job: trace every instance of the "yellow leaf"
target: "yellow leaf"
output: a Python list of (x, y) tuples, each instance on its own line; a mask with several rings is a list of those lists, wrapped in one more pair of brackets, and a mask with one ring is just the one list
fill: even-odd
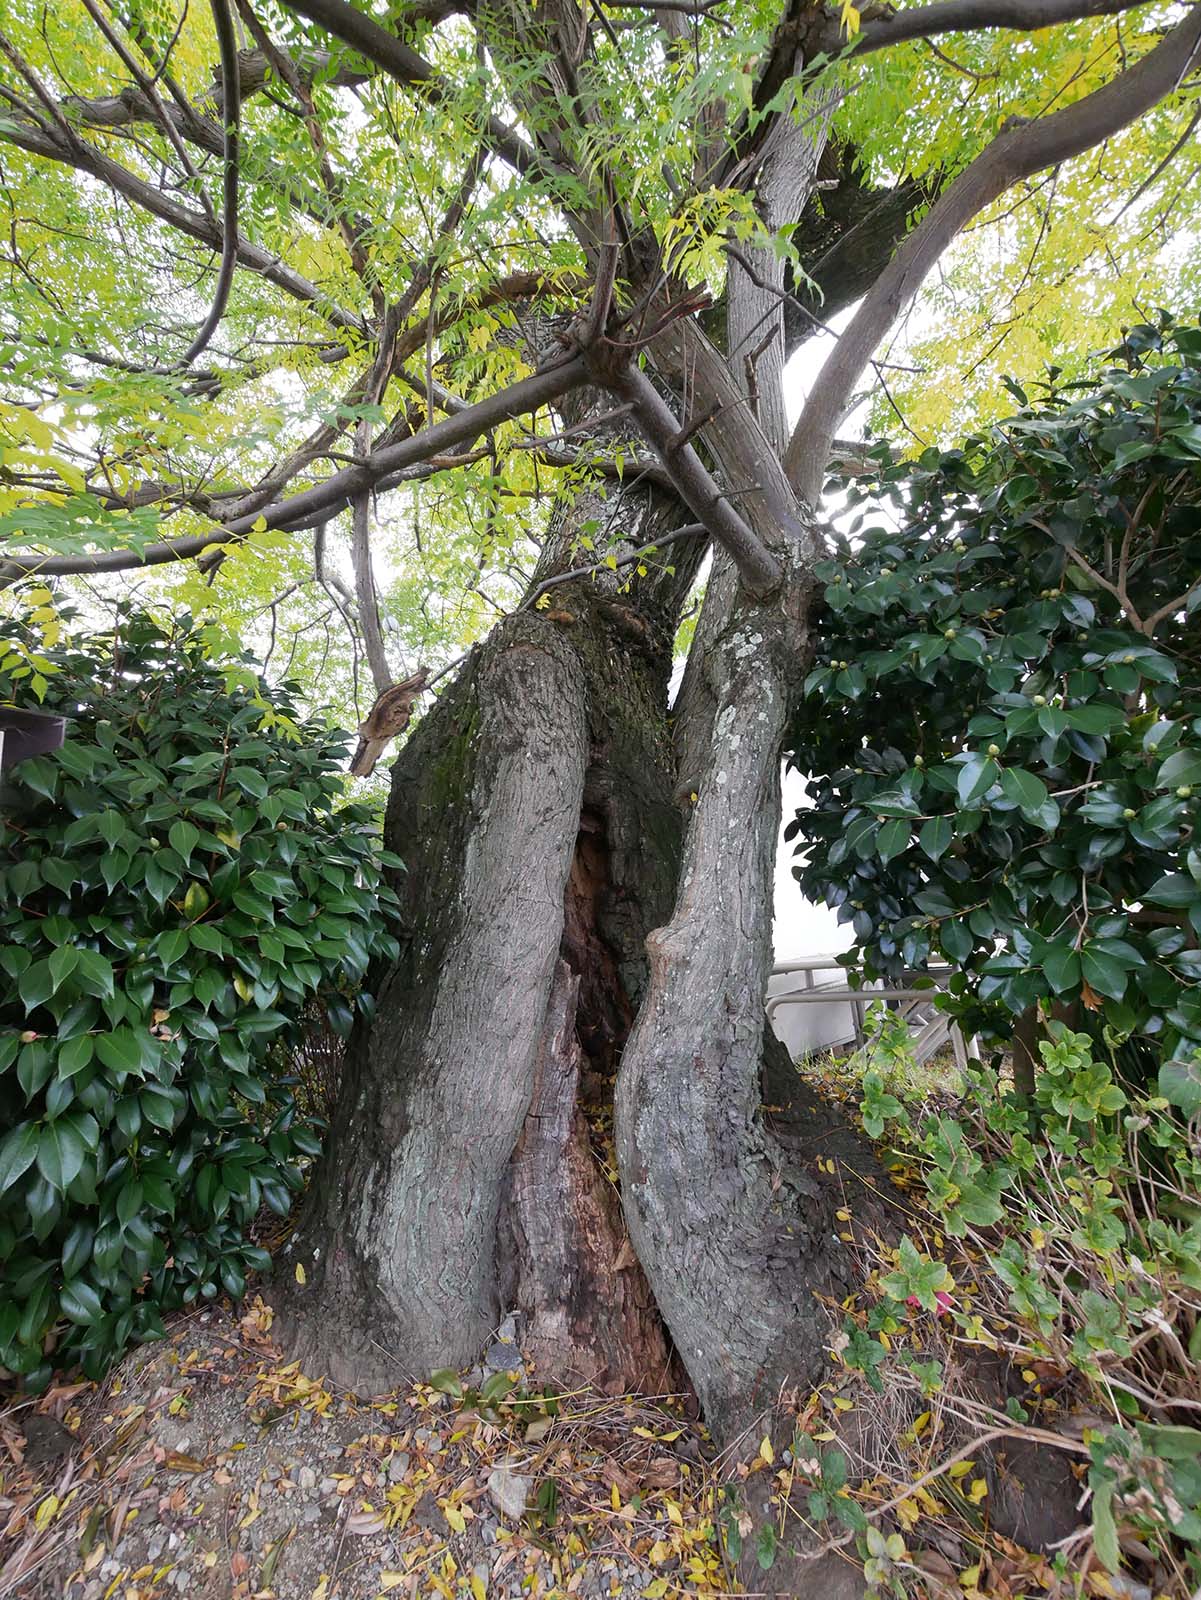
[(305, 1270), (302, 1264), (297, 1263), (295, 1270), (295, 1278), (297, 1283), (302, 1286), (306, 1284), (306, 1275)]
[(549, 608), (551, 604), (551, 596), (549, 591), (545, 591), (535, 600), (535, 610), (543, 611)]
[(406, 1579), (406, 1574), (396, 1570), (387, 1569), (382, 1571), (379, 1576), (379, 1584), (382, 1592), (387, 1592), (395, 1589), (403, 1585)]
[(610, 1494), (611, 1505), (614, 1510), (621, 1510), (621, 1501), (618, 1489), (616, 1483), (611, 1484), (611, 1496)]
[(58, 1513), (60, 1503), (58, 1497), (52, 1494), (41, 1501), (36, 1510), (34, 1520), (37, 1531), (43, 1531)]
[(833, 1396), (833, 1403), (836, 1409), (846, 1412), (854, 1409), (854, 1402), (847, 1398), (840, 1396)]
[(674, 1500), (666, 1499), (665, 1506), (669, 1521), (678, 1526), (683, 1526), (683, 1519), (680, 1507)]
[(988, 1495), (988, 1484), (983, 1478), (978, 1478), (972, 1481), (969, 1492), (969, 1497), (973, 1504), (978, 1504)]
[(1033, 1247), (1037, 1250), (1043, 1248), (1046, 1242), (1046, 1235), (1042, 1229), (1035, 1227), (1030, 1230), (1030, 1237)]
[(953, 1479), (959, 1479), (964, 1477), (974, 1468), (974, 1461), (969, 1459), (955, 1463), (949, 1470), (949, 1476)]
[(485, 1582), (478, 1574), (473, 1572), (470, 1581), (470, 1589), (474, 1600), (486, 1600), (487, 1590)]
[(774, 1452), (769, 1436), (764, 1436), (760, 1443), (759, 1452), (759, 1456), (766, 1464), (771, 1465), (774, 1461)]
[(860, 11), (848, 0), (843, 0), (840, 22), (848, 36), (852, 37), (860, 31)]
[(443, 1508), (447, 1524), (455, 1531), (461, 1533), (466, 1530), (466, 1522), (462, 1512), (455, 1506), (448, 1504)]

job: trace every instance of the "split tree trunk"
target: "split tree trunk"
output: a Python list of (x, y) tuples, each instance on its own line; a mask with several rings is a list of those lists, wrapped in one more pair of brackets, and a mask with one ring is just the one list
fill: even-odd
[[(626, 594), (616, 576), (552, 587), (547, 609), (528, 609), (501, 623), (419, 725), (395, 764), (385, 840), (407, 863), (396, 885), (402, 904), (402, 957), (376, 984), (376, 1016), (353, 1038), (334, 1127), (276, 1289), (283, 1328), (306, 1363), (363, 1392), (441, 1367), (469, 1367), (507, 1309), (522, 1311), (524, 1341), (544, 1378), (653, 1389), (674, 1383), (663, 1326), (627, 1236), (611, 1156), (612, 1098), (619, 1057), (646, 987), (646, 935), (671, 914), (683, 836), (667, 710), (673, 632), (701, 552), (684, 544), (664, 552), (675, 572), (653, 570)], [(558, 515), (535, 581), (580, 563), (575, 537), (583, 520), (616, 517), (623, 537), (639, 546), (685, 521), (672, 498), (645, 489), (614, 505), (588, 495)]]
[[(763, 415), (778, 432), (781, 340), (760, 350), (738, 378), (693, 327), (675, 322), (655, 338), (657, 367), (698, 408), (734, 419), (713, 444), (726, 483), (741, 485), (739, 507), (788, 574), (768, 601), (749, 600), (726, 562), (716, 562), (674, 729), (666, 713), (672, 638), (698, 553), (672, 547), (673, 572), (639, 577), (630, 593), (612, 576), (552, 585), (547, 609), (526, 609), (498, 626), (427, 716), (396, 762), (385, 839), (408, 863), (399, 883), (406, 925), (402, 959), (380, 982), (375, 1019), (355, 1037), (332, 1137), (286, 1260), (280, 1307), (305, 1362), (362, 1391), (474, 1361), (506, 1309), (525, 1313), (524, 1340), (543, 1379), (657, 1389), (675, 1350), (719, 1438), (728, 1441), (824, 1368), (827, 1320), (814, 1292), (841, 1297), (848, 1286), (833, 1213), (847, 1197), (818, 1161), (834, 1139), (859, 1150), (797, 1093), (783, 1125), (763, 1116), (764, 998), (771, 961), (771, 903), (781, 752), (806, 665), (809, 568), (818, 544), (762, 427), (740, 427), (753, 379)], [(614, 518), (631, 546), (689, 520), (670, 498), (642, 486), (607, 505), (598, 495), (560, 511), (537, 580), (578, 564), (575, 533), (583, 520)], [(735, 326), (753, 326), (752, 308), (740, 307)]]

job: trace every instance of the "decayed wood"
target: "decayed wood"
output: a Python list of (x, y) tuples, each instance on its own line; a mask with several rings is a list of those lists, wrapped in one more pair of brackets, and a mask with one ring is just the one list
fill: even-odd
[(349, 769), (353, 776), (366, 776), (370, 774), (389, 743), (406, 730), (410, 720), (414, 703), (427, 684), (430, 675), (429, 669), (424, 667), (403, 681), (383, 688), (367, 717), (359, 727), (359, 743)]
[(585, 1056), (575, 1035), (580, 979), (562, 959), (555, 968), (529, 1112), (510, 1169), (510, 1187), (501, 1241), (511, 1254), (511, 1268), (503, 1299), (522, 1313), (523, 1345), (540, 1380), (567, 1384), (592, 1383), (608, 1392), (667, 1391), (675, 1387), (663, 1328), (645, 1277), (629, 1243), (619, 1201), (591, 1152), (589, 1127), (578, 1101)]

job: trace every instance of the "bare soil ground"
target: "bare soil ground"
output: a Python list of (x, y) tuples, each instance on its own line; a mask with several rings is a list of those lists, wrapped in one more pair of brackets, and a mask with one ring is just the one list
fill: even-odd
[[(166, 1340), (128, 1355), (103, 1385), (66, 1385), (0, 1415), (0, 1595), (29, 1600), (367, 1600), (385, 1594), (493, 1597), (569, 1594), (585, 1597), (725, 1592), (731, 1587), (713, 1533), (715, 1480), (704, 1460), (708, 1442), (679, 1406), (583, 1393), (548, 1403), (521, 1387), (494, 1406), (475, 1407), (427, 1385), (405, 1385), (386, 1398), (365, 1404), (297, 1371), (270, 1342), (270, 1311), (258, 1300), (242, 1314), (216, 1306), (180, 1319)], [(499, 1345), (476, 1379), (521, 1363), (515, 1347)]]

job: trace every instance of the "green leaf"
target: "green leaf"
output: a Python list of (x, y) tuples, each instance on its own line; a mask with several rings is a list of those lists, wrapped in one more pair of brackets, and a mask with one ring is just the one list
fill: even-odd
[(119, 1074), (126, 1075), (143, 1076), (143, 1045), (141, 1037), (130, 1027), (122, 1027), (98, 1036), (95, 1042), (96, 1054), (105, 1065)]
[(1201, 886), (1190, 876), (1177, 872), (1163, 874), (1141, 897), (1150, 904), (1178, 908), (1188, 907), (1201, 900)]
[(1006, 767), (1001, 776), (1001, 788), (1006, 797), (1024, 811), (1035, 811), (1050, 797), (1046, 785), (1034, 774), (1022, 767)]
[(103, 955), (96, 951), (81, 948), (78, 953), (76, 976), (76, 985), (86, 993), (103, 1000), (113, 997), (114, 981), (112, 965)]
[(147, 1084), (140, 1090), (139, 1105), (147, 1120), (154, 1126), (168, 1132), (172, 1130), (183, 1108), (183, 1096), (178, 1090), (154, 1084)]
[(165, 865), (156, 857), (146, 862), (145, 879), (146, 888), (160, 908), (180, 882), (180, 876), (175, 870)]
[(1118, 1573), (1121, 1566), (1121, 1554), (1112, 1506), (1113, 1488), (1111, 1484), (1105, 1483), (1095, 1485), (1092, 1508), (1094, 1548), (1104, 1566), (1112, 1573)]
[(966, 921), (955, 919), (942, 922), (939, 928), (939, 940), (943, 953), (953, 965), (961, 964), (971, 955), (975, 941)]
[(182, 958), (189, 948), (189, 937), (186, 929), (172, 929), (160, 935), (156, 944), (156, 952), (164, 967), (169, 967)]
[(1057, 994), (1067, 993), (1079, 987), (1081, 975), (1081, 963), (1077, 951), (1069, 945), (1057, 944), (1049, 947), (1042, 958), (1042, 968), (1050, 986)]
[(18, 1080), (27, 1103), (31, 1102), (49, 1080), (53, 1071), (53, 1056), (49, 1041), (44, 1038), (27, 1043), (22, 1047), (18, 1061), (17, 1072)]
[(202, 923), (192, 926), (188, 933), (191, 944), (200, 950), (213, 954), (224, 955), (226, 948), (226, 940), (218, 928), (209, 924)]
[(1070, 726), (1086, 734), (1104, 736), (1114, 732), (1117, 728), (1126, 726), (1127, 714), (1119, 707), (1102, 702), (1072, 707), (1067, 713)]
[(38, 1169), (52, 1189), (62, 1194), (80, 1171), (86, 1156), (86, 1148), (75, 1121), (70, 1118), (62, 1118), (43, 1124), (39, 1132), (36, 1158)]
[(75, 970), (79, 961), (79, 951), (74, 945), (64, 944), (55, 949), (48, 959), (48, 964), (53, 987), (52, 992), (56, 992)]
[(906, 849), (910, 840), (910, 823), (899, 818), (885, 822), (879, 829), (876, 836), (876, 851), (881, 861), (886, 864)]
[(104, 1314), (100, 1298), (94, 1287), (83, 1279), (75, 1279), (64, 1284), (60, 1292), (60, 1306), (65, 1316), (76, 1325), (90, 1326), (100, 1322)]
[(200, 838), (199, 830), (191, 823), (181, 818), (171, 826), (168, 835), (169, 843), (186, 864), (189, 860), (192, 852)]
[(50, 998), (54, 991), (55, 985), (48, 960), (43, 959), (32, 963), (20, 977), (17, 987), (18, 993), (25, 1006), (26, 1013), (32, 1012)]
[(1159, 1093), (1187, 1117), (1191, 1118), (1201, 1111), (1201, 1058), (1195, 1057), (1189, 1061), (1178, 1059), (1168, 1060), (1161, 1065), (1158, 1080)]
[(9, 1132), (0, 1142), (0, 1195), (6, 1193), (32, 1164), (37, 1156), (39, 1145), (39, 1135), (37, 1125), (31, 1121), (20, 1124)]
[(953, 839), (953, 826), (950, 817), (940, 816), (931, 818), (923, 825), (919, 835), (919, 846), (931, 860), (937, 861), (948, 849)]
[(759, 1531), (756, 1542), (756, 1556), (759, 1567), (763, 1570), (769, 1570), (775, 1563), (778, 1546), (778, 1538), (774, 1524), (770, 1521), (765, 1521)]
[(1081, 965), (1083, 977), (1093, 990), (1108, 997), (1119, 1000), (1124, 996), (1127, 984), (1127, 972), (1125, 967), (1110, 955), (1102, 951), (1094, 944), (1089, 944), (1081, 951)]
[(981, 753), (972, 753), (960, 767), (957, 782), (957, 791), (961, 806), (968, 808), (974, 806), (977, 801), (984, 797), (998, 780), (1000, 770), (995, 760)]
[(484, 1381), (480, 1388), (480, 1396), (486, 1403), (493, 1404), (512, 1391), (517, 1381), (507, 1372), (491, 1373)]
[(823, 1450), (820, 1460), (821, 1468), (821, 1479), (823, 1488), (832, 1493), (842, 1489), (846, 1484), (848, 1476), (848, 1458), (842, 1450), (833, 1447)]
[(1157, 786), (1163, 788), (1174, 788), (1178, 786), (1201, 785), (1201, 751), (1186, 749), (1176, 751), (1165, 760), (1160, 767), (1156, 777)]
[(61, 1044), (58, 1051), (57, 1063), (58, 1077), (65, 1079), (72, 1078), (87, 1067), (93, 1059), (94, 1043), (91, 1034), (83, 1033)]

